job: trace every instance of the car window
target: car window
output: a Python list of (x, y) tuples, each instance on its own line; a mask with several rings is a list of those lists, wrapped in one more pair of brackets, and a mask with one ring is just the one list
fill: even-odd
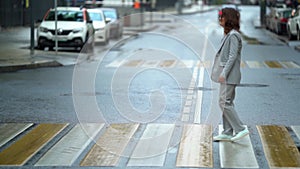
[(285, 19), (286, 18), (290, 17), (291, 13), (291, 11), (284, 11), (282, 15)]
[[(80, 11), (57, 11), (57, 17), (58, 21), (73, 21), (82, 22), (83, 20), (83, 13)], [(45, 19), (47, 21), (54, 21), (55, 19), (55, 11), (50, 11), (48, 15)]]
[(96, 21), (103, 21), (103, 18), (101, 14), (96, 12), (89, 12), (89, 17), (90, 15), (91, 20)]
[(104, 14), (106, 18), (115, 19), (117, 19), (117, 14), (113, 11), (104, 11)]

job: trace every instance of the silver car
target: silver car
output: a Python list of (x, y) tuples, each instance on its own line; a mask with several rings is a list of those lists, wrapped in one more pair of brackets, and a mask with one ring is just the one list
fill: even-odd
[(288, 21), (287, 26), (287, 33), (290, 40), (291, 40), (295, 39), (300, 40), (300, 9), (296, 10), (294, 10), (291, 16)]
[(93, 24), (95, 31), (94, 35), (95, 41), (96, 43), (100, 43), (107, 44), (109, 43), (110, 34), (109, 33), (110, 30), (109, 29), (108, 21), (106, 20), (102, 10), (99, 8), (94, 8), (92, 9), (88, 9), (88, 12), (90, 17), (93, 22)]
[(109, 26), (110, 28), (110, 38), (118, 38), (122, 37), (123, 33), (123, 21), (120, 17), (117, 9), (113, 8), (101, 8), (103, 11), (106, 18), (106, 19), (110, 20)]

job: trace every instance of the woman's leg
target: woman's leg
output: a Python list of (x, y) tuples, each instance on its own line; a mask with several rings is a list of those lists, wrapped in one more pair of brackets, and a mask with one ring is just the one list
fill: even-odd
[(222, 84), (220, 84), (220, 88), (219, 103), (221, 109), (223, 113), (223, 123), (225, 120), (224, 129), (224, 133), (232, 131), (232, 129), (237, 133), (245, 129), (237, 113), (234, 108), (234, 103), (233, 103), (235, 96), (235, 91), (236, 85)]

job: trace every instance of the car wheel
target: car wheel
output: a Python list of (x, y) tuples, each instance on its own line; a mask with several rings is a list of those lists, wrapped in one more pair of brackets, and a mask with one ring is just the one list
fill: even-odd
[(44, 50), (46, 48), (43, 46), (44, 45), (38, 44), (37, 48), (40, 50)]
[(105, 45), (109, 44), (109, 38), (107, 37), (105, 41)]

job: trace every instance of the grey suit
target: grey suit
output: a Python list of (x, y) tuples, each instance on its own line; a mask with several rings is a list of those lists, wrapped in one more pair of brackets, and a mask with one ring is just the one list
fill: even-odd
[(241, 56), (242, 42), (240, 33), (232, 29), (223, 39), (215, 57), (215, 58), (212, 70), (211, 79), (215, 82), (219, 83), (218, 79), (221, 76), (225, 77), (225, 83), (220, 83), (219, 100), (219, 105), (223, 113), (223, 124), (224, 130), (222, 134), (233, 135), (233, 132), (237, 133), (245, 129), (235, 110), (233, 101), (235, 97), (235, 91), (236, 85), (240, 83), (241, 79), (240, 65), (241, 61)]
[(237, 31), (233, 30), (232, 30), (224, 37), (221, 43), (220, 47), (217, 51), (212, 71), (212, 73), (211, 77), (213, 81), (218, 82), (218, 79), (220, 75), (221, 75), (226, 78), (226, 83), (229, 84), (239, 84), (241, 79), (240, 65), (241, 61), (241, 53), (242, 45), (241, 36)]

